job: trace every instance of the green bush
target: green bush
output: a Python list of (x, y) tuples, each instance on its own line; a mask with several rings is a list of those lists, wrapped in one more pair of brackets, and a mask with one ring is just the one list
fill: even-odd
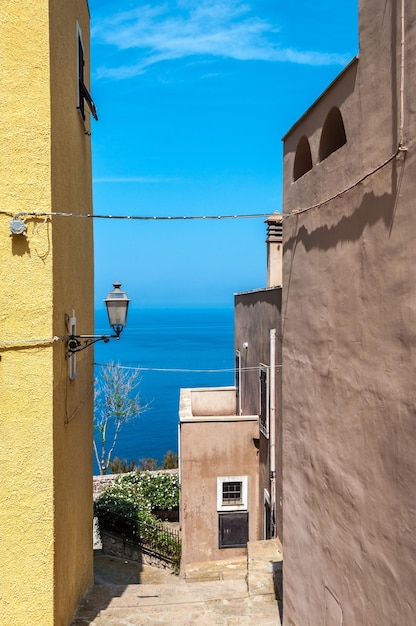
[(107, 488), (104, 493), (115, 495), (124, 500), (136, 502), (142, 499), (148, 504), (149, 510), (158, 509), (170, 510), (179, 507), (179, 480), (177, 474), (141, 471), (120, 476), (116, 479), (112, 486)]
[(179, 505), (179, 483), (177, 474), (162, 474), (147, 472), (136, 472), (130, 474), (120, 475), (113, 484), (105, 489), (94, 504), (94, 513), (99, 521), (100, 528), (134, 539), (139, 539), (143, 542), (148, 543), (171, 559), (176, 570), (178, 569), (180, 560), (180, 542), (168, 533), (160, 522), (152, 513), (152, 509), (173, 509)]

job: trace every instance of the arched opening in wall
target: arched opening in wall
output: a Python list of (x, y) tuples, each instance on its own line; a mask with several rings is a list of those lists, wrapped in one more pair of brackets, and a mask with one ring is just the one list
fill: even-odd
[(312, 169), (312, 160), (310, 146), (309, 142), (306, 136), (302, 136), (298, 143), (295, 155), (293, 171), (293, 181), (296, 181), (308, 171)]
[(322, 130), (319, 151), (319, 160), (322, 161), (345, 144), (347, 140), (342, 116), (340, 111), (337, 107), (333, 107), (329, 112), (327, 116)]

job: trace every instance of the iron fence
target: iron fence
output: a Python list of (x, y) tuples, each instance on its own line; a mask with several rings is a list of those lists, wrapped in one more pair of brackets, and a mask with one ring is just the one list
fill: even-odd
[(114, 514), (98, 515), (99, 529), (115, 535), (125, 542), (127, 541), (132, 544), (170, 563), (175, 570), (179, 570), (181, 555), (181, 542), (179, 532), (165, 527), (163, 523), (158, 521), (144, 521), (132, 516), (124, 516)]

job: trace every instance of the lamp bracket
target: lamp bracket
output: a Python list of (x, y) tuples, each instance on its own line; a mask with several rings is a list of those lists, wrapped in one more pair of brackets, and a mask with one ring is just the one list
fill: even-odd
[(111, 338), (115, 338), (119, 339), (120, 333), (113, 335), (71, 335), (73, 334), (67, 336), (67, 349), (68, 351), (67, 356), (70, 356), (75, 353), (81, 351), (85, 349), (91, 345), (99, 341), (104, 341), (104, 343), (108, 343)]

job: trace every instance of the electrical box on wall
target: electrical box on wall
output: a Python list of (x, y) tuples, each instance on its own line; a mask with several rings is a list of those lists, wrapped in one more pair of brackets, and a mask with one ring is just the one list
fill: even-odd
[(243, 512), (239, 512), (219, 513), (219, 548), (247, 547), (248, 538), (248, 511)]

